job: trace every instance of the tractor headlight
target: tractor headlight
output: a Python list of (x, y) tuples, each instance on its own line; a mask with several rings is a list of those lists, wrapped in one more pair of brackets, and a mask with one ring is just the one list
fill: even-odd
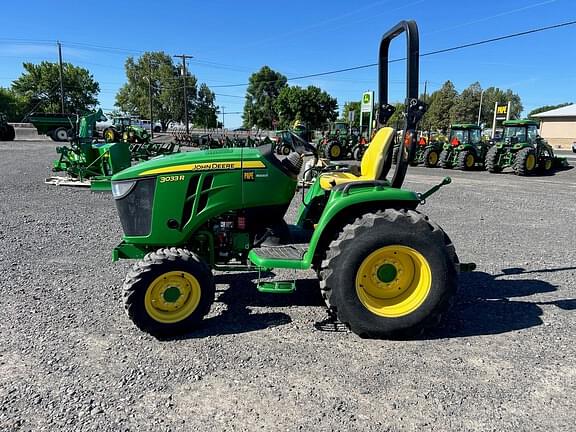
[(112, 182), (112, 194), (115, 199), (120, 199), (124, 197), (129, 194), (136, 184), (136, 180), (132, 180), (130, 181), (126, 181)]

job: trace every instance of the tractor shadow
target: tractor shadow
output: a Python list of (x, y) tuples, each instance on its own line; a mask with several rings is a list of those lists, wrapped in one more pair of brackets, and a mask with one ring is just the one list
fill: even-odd
[(561, 309), (571, 311), (576, 310), (576, 299), (568, 299), (545, 302), (530, 301), (525, 299), (519, 301), (513, 298), (526, 297), (537, 294), (555, 292), (558, 287), (542, 280), (534, 279), (501, 279), (506, 276), (548, 273), (576, 270), (576, 267), (559, 268), (528, 271), (522, 268), (513, 268), (503, 269), (501, 274), (493, 275), (477, 271), (469, 273), (463, 273), (460, 278), (460, 288), (455, 304), (438, 327), (429, 331), (424, 339), (435, 339), (499, 334), (533, 327), (543, 324), (541, 317), (543, 312), (540, 306), (545, 305), (553, 305)]
[[(268, 294), (258, 292), (256, 286), (258, 279), (258, 272), (246, 272), (244, 273), (230, 273), (215, 275), (215, 281), (217, 288), (215, 301), (212, 307), (212, 314), (203, 320), (201, 327), (188, 334), (178, 337), (178, 339), (190, 339), (221, 335), (246, 333), (289, 324), (293, 321), (288, 314), (281, 312), (265, 312), (252, 310), (252, 308), (276, 308), (296, 306), (323, 306), (324, 302), (321, 296), (318, 281), (314, 279), (297, 279), (297, 290), (290, 294)], [(262, 279), (272, 277), (273, 273), (262, 273)], [(224, 289), (220, 289), (218, 285), (229, 285)]]

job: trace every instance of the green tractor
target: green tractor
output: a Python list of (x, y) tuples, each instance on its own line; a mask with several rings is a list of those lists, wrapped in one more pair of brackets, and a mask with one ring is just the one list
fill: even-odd
[(124, 142), (133, 143), (148, 143), (150, 140), (150, 133), (145, 129), (139, 126), (133, 125), (131, 117), (115, 117), (112, 126), (106, 128), (103, 132), (103, 137), (106, 143)]
[(366, 149), (367, 143), (366, 139), (360, 135), (358, 130), (350, 127), (347, 122), (337, 121), (329, 124), (327, 130), (323, 132), (322, 136), (318, 141), (318, 151), (320, 155), (329, 160), (338, 160), (350, 158), (357, 160), (361, 160), (362, 156)]
[(13, 141), (15, 138), (15, 131), (14, 127), (7, 122), (7, 116), (3, 113), (0, 112), (0, 141)]
[(432, 139), (429, 135), (427, 139), (423, 135), (419, 140), (414, 159), (412, 165), (424, 164), (424, 166), (431, 168), (437, 167), (439, 162), (439, 157), (442, 151), (443, 147), (443, 143), (436, 139)]
[(532, 174), (539, 170), (543, 173), (549, 173), (554, 169), (568, 166), (566, 158), (556, 157), (551, 146), (538, 135), (538, 123), (531, 120), (524, 119), (522, 120), (511, 120), (503, 122), (504, 128), (503, 139), (490, 148), (486, 157), (486, 169), (492, 173), (497, 173), (508, 167), (512, 167), (516, 175), (524, 176)]
[(483, 167), (484, 163), (490, 144), (482, 140), (481, 131), (481, 127), (474, 124), (455, 124), (451, 126), (448, 142), (443, 145), (443, 149), (440, 155), (440, 167), (447, 169), (455, 168), (462, 170), (470, 170), (476, 167)]
[[(459, 264), (453, 243), (442, 229), (416, 208), (441, 185), (421, 194), (401, 188), (407, 168), (416, 148), (416, 127), (426, 108), (418, 99), (418, 30), (415, 21), (402, 21), (382, 37), (379, 53), (379, 121), (383, 126), (395, 109), (388, 102), (388, 48), (392, 39), (405, 32), (408, 40), (406, 120), (401, 151), (396, 165), (391, 164), (394, 128), (383, 127), (376, 133), (366, 151), (358, 170), (323, 170), (303, 196), (296, 223), (289, 226), (283, 219), (295, 195), (304, 155), (319, 156), (314, 146), (302, 139), (287, 157), (278, 159), (270, 147), (219, 149), (183, 153), (141, 163), (116, 174), (112, 179), (112, 190), (124, 233), (122, 241), (113, 251), (113, 259), (138, 259), (124, 281), (124, 301), (127, 314), (138, 328), (158, 337), (168, 337), (193, 331), (209, 311), (216, 295), (212, 270), (264, 272), (271, 269), (316, 270), (330, 315), (364, 337), (411, 337), (436, 324), (453, 299), (457, 289), (459, 269), (472, 267)], [(256, 288), (263, 293), (284, 294), (294, 292), (296, 281), (260, 281), (260, 275)]]

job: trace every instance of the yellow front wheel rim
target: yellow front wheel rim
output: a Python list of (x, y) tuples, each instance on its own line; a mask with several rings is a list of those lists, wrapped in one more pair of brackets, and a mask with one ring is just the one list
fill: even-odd
[(466, 166), (467, 168), (471, 168), (474, 166), (475, 160), (474, 156), (471, 154), (470, 154), (466, 156), (466, 161), (465, 159)]
[(395, 318), (408, 315), (418, 309), (427, 298), (431, 288), (432, 278), (430, 265), (424, 256), (419, 252), (409, 247), (398, 245), (390, 245), (378, 249), (363, 260), (357, 272), (355, 283), (357, 295), (361, 303), (371, 312), (379, 316), (389, 318)]
[(434, 165), (436, 164), (438, 160), (438, 156), (437, 152), (430, 152), (428, 157), (428, 161), (430, 165)]
[(337, 157), (340, 155), (341, 151), (339, 146), (335, 145), (336, 146), (332, 146), (331, 150), (330, 148), (330, 153), (332, 157)]
[(192, 314), (198, 306), (201, 296), (201, 290), (199, 282), (194, 276), (187, 272), (179, 271), (172, 271), (163, 274), (155, 279), (149, 286), (146, 292), (144, 301), (146, 311), (151, 318), (158, 322), (170, 324), (184, 320)]
[(536, 159), (534, 155), (533, 154), (529, 154), (526, 159), (526, 168), (528, 171), (532, 171), (534, 168), (536, 164)]
[(551, 159), (547, 159), (545, 162), (545, 170), (550, 170), (552, 167), (552, 161)]

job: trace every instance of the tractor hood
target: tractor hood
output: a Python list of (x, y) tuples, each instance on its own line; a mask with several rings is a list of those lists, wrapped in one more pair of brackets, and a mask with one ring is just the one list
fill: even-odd
[(254, 148), (230, 148), (228, 149), (214, 149), (179, 153), (165, 156), (160, 156), (144, 162), (139, 163), (118, 173), (112, 177), (112, 181), (117, 181), (128, 180), (143, 177), (149, 177), (164, 174), (172, 174), (197, 171), (227, 170), (245, 168), (260, 168), (264, 167), (264, 163), (262, 155), (258, 149)]

